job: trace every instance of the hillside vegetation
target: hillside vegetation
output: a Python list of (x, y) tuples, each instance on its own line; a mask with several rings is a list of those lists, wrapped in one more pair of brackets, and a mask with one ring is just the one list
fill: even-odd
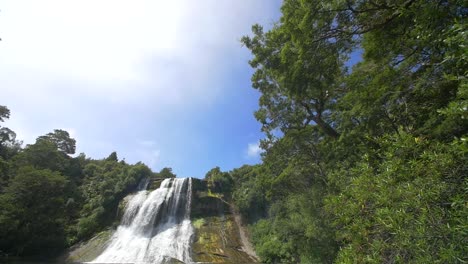
[(243, 37), (242, 42), (253, 54), (250, 64), (255, 71), (252, 77), (253, 87), (261, 93), (259, 109), (254, 113), (267, 137), (260, 143), (264, 151), (261, 165), (242, 167), (227, 173), (211, 173), (206, 176), (233, 190), (233, 199), (250, 228), (258, 256), (267, 263), (464, 263), (468, 261), (468, 219), (467, 196), (468, 189), (467, 134), (468, 128), (467, 39), (466, 8), (461, 1), (435, 1), (401, 0), (394, 1), (284, 0), (280, 21), (266, 33), (259, 24), (252, 27), (253, 35)]
[[(107, 158), (99, 160), (89, 159), (83, 153), (75, 157), (69, 156), (75, 153), (75, 141), (65, 130), (57, 130), (37, 138), (36, 142), (23, 148), (21, 142), (16, 140), (16, 134), (7, 127), (0, 127), (0, 256), (55, 256), (64, 249), (114, 224), (119, 201), (136, 188), (142, 178), (151, 176), (164, 177), (175, 177), (169, 168), (165, 168), (159, 173), (153, 173), (144, 163), (128, 164), (123, 160), (119, 161), (116, 152), (111, 153)], [(6, 106), (0, 106), (0, 122), (10, 117), (10, 112)]]

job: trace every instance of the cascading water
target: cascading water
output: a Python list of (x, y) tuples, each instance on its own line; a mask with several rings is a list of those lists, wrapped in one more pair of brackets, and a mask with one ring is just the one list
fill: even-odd
[(148, 194), (146, 190), (140, 191), (130, 199), (127, 205), (120, 225), (111, 239), (108, 246), (102, 254), (92, 262), (97, 263), (135, 263), (140, 262), (161, 263), (165, 262), (169, 258), (174, 258), (183, 261), (187, 263), (191, 262), (190, 251), (191, 239), (194, 231), (190, 221), (190, 210), (192, 193), (192, 182), (191, 178), (176, 178), (172, 179), (165, 179), (161, 184), (160, 188)]

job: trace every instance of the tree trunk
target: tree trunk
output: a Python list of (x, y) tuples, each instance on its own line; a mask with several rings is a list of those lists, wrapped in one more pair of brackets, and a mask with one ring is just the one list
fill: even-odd
[(340, 134), (332, 127), (327, 123), (320, 118), (316, 116), (315, 115), (312, 119), (320, 128), (325, 134), (335, 139), (339, 138)]

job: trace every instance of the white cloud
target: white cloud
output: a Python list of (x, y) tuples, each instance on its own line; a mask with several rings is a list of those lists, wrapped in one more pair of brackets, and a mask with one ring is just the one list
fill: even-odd
[(0, 73), (0, 81), (3, 96), (16, 97), (25, 93), (47, 97), (50, 101), (62, 98), (61, 93), (92, 97), (105, 101), (134, 104), (150, 97), (159, 104), (182, 105), (189, 103), (205, 104), (216, 97), (221, 91), (221, 87), (212, 84), (224, 76), (222, 64), (236, 63), (225, 59), (229, 56), (241, 57), (240, 37), (250, 31), (250, 25), (256, 22), (258, 11), (267, 9), (266, 1), (223, 1), (207, 0), (203, 1), (181, 0), (85, 0), (77, 1), (55, 0), (11, 0), (2, 2), (0, 18)]
[(156, 145), (156, 142), (152, 140), (142, 140), (138, 141), (138, 144), (145, 147), (152, 147)]
[(156, 168), (161, 166), (159, 163), (161, 155), (161, 151), (158, 149), (151, 149), (147, 150), (141, 150), (139, 151), (137, 156), (139, 156), (139, 161), (142, 161), (147, 165), (154, 170), (156, 170)]
[(252, 158), (258, 158), (259, 156), (263, 151), (260, 147), (258, 142), (256, 143), (249, 143), (247, 149), (247, 157)]
[[(72, 136), (78, 135), (76, 150), (98, 158), (105, 157), (115, 150), (129, 160), (142, 160), (152, 166), (158, 164), (162, 150), (166, 156), (170, 145), (176, 147), (180, 141), (166, 142), (168, 131), (185, 131), (180, 133), (181, 138), (190, 138), (190, 129), (177, 119), (178, 113), (189, 113), (195, 115), (226, 95), (225, 79), (237, 65), (248, 69), (249, 52), (239, 43), (241, 36), (249, 33), (252, 24), (257, 23), (265, 24), (272, 23), (271, 17), (278, 12), (277, 7), (269, 0), (244, 1), (192, 0), (21, 0), (3, 0), (0, 9), (0, 105), (7, 105), (11, 111), (11, 119), (4, 124), (17, 132), (18, 138), (32, 144), (36, 138), (55, 129), (73, 128)], [(135, 145), (134, 139), (156, 138), (157, 144), (149, 141)]]
[(136, 140), (134, 144), (131, 144), (132, 147), (130, 147), (115, 149), (121, 158), (125, 158), (126, 161), (130, 163), (135, 163), (140, 161), (144, 163), (154, 170), (158, 170), (162, 166), (161, 161), (161, 154), (162, 152), (159, 145), (155, 141), (149, 140)]
[(142, 161), (147, 165), (154, 170), (157, 170), (158, 167), (161, 167), (160, 160), (161, 162), (161, 151), (158, 147), (157, 149), (157, 144), (155, 141), (151, 140), (140, 140), (136, 143), (141, 146), (137, 151), (136, 155), (134, 155), (136, 158), (135, 163), (138, 159), (138, 161)]
[(54, 0), (34, 1), (16, 1), (6, 1), (2, 7), (2, 22), (8, 22), (2, 29), (3, 47), (5, 59), (18, 65), (47, 72), (58, 73), (91, 79), (108, 79), (115, 78), (119, 80), (134, 79), (138, 78), (136, 65), (145, 53), (155, 50), (162, 52), (169, 52), (177, 47), (176, 34), (183, 10), (180, 1), (153, 1), (145, 0), (135, 1), (105, 0), (95, 1), (91, 0), (73, 1)]

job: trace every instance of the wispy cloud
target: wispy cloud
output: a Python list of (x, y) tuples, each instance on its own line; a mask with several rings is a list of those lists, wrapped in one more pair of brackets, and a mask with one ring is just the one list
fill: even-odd
[(146, 150), (139, 150), (137, 154), (140, 160), (144, 161), (145, 163), (153, 169), (155, 169), (159, 167), (161, 167), (160, 161), (161, 155), (161, 151), (158, 149), (150, 149)]
[[(211, 0), (200, 2), (188, 0), (155, 1), (151, 0), (91, 0), (73, 1), (51, 0), (38, 1), (30, 0), (14, 0), (3, 2), (0, 20), (2, 27), (2, 39), (0, 53), (2, 60), (0, 67), (1, 71), (8, 74), (0, 77), (0, 82), (14, 86), (6, 91), (6, 96), (14, 96), (26, 91), (35, 95), (50, 96), (54, 99), (61, 98), (60, 93), (75, 93), (83, 97), (88, 96), (100, 100), (123, 103), (135, 103), (150, 97), (153, 103), (170, 104), (204, 103), (216, 97), (221, 90), (217, 85), (208, 85), (224, 74), (222, 64), (222, 58), (239, 50), (239, 37), (248, 32), (258, 9), (265, 8), (262, 1), (251, 1), (239, 3), (235, 1), (217, 1)], [(20, 78), (26, 75), (31, 78)], [(68, 84), (61, 84), (64, 80)]]
[(258, 142), (256, 143), (249, 143), (247, 149), (247, 157), (252, 158), (258, 158), (263, 151), (260, 147)]
[(138, 144), (145, 147), (152, 147), (156, 145), (156, 142), (152, 140), (142, 140), (138, 141)]
[[(88, 0), (74, 1), (52, 0), (6, 0), (2, 2), (0, 17), (0, 91), (3, 100), (0, 104), (9, 106), (12, 114), (6, 125), (18, 133), (18, 138), (32, 144), (36, 138), (57, 128), (73, 128), (72, 136), (77, 136), (77, 152), (84, 152), (93, 157), (105, 157), (114, 150), (119, 151), (119, 156), (128, 160), (141, 160), (149, 164), (185, 163), (180, 160), (182, 152), (191, 157), (199, 155), (200, 149), (193, 142), (208, 142), (212, 136), (208, 133), (193, 134), (193, 128), (185, 127), (187, 122), (216, 109), (221, 98), (230, 98), (227, 82), (241, 78), (231, 76), (248, 69), (249, 52), (241, 46), (239, 41), (242, 35), (248, 34), (253, 23), (271, 24), (278, 9), (277, 0), (235, 1), (206, 0), (202, 1), (182, 0), (161, 1), (157, 0)], [(134, 139), (150, 139), (158, 144), (143, 142), (137, 143)], [(243, 84), (241, 88), (249, 89), (249, 84)], [(248, 82), (250, 73), (246, 73), (245, 78)], [(137, 149), (144, 149), (139, 154)]]

